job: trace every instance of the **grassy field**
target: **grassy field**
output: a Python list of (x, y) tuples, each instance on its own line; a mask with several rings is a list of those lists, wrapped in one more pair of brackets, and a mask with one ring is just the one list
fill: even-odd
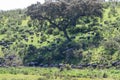
[(15, 75), (11, 74), (0, 74), (0, 80), (39, 80), (40, 77), (36, 75), (27, 75), (19, 74)]
[(78, 69), (67, 70), (65, 69), (62, 71), (58, 70), (60, 69), (54, 68), (44, 68), (28, 67), (30, 68), (26, 67), (21, 67), (17, 68), (11, 67), (13, 68), (0, 68), (0, 80), (120, 80), (120, 70), (112, 69), (106, 69), (102, 70), (94, 69), (86, 69), (82, 70)]

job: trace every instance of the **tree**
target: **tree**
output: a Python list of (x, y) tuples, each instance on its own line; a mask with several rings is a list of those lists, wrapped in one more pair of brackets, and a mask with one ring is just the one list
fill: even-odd
[(94, 0), (73, 0), (72, 2), (70, 1), (71, 2), (65, 1), (60, 1), (62, 0), (54, 2), (42, 4), (38, 3), (37, 4), (33, 4), (27, 8), (27, 15), (28, 15), (33, 19), (39, 19), (37, 20), (41, 21), (45, 22), (46, 21), (50, 23), (50, 25), (56, 28), (57, 28), (64, 33), (64, 35), (68, 41), (71, 41), (71, 39), (68, 34), (67, 29), (70, 27), (75, 27), (76, 25), (76, 23), (80, 17), (87, 16), (97, 16), (101, 17), (102, 15), (102, 4), (97, 2)]

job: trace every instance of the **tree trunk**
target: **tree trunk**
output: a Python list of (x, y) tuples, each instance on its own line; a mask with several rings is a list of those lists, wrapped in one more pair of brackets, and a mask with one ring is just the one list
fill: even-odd
[(70, 37), (69, 37), (67, 32), (65, 28), (63, 31), (64, 35), (68, 41), (71, 41)]

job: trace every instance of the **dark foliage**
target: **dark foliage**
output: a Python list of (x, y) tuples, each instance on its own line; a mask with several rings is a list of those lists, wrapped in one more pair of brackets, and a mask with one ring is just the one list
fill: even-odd
[(69, 27), (76, 26), (76, 23), (79, 18), (83, 16), (97, 16), (102, 17), (102, 4), (95, 2), (97, 1), (89, 0), (74, 0), (74, 2), (73, 0), (71, 4), (71, 2), (61, 1), (54, 2), (43, 4), (39, 4), (41, 3), (34, 4), (28, 7), (27, 11), (27, 15), (28, 15), (33, 19), (38, 19), (40, 21), (48, 21), (52, 26), (57, 28), (61, 31), (63, 31), (64, 35), (67, 39), (69, 41), (71, 40), (68, 34), (67, 29)]

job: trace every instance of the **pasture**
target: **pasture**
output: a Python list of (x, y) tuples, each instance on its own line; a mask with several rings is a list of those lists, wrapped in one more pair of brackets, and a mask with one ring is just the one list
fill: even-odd
[(17, 68), (13, 67), (9, 67), (7, 68), (0, 68), (0, 80), (119, 80), (120, 78), (120, 70), (114, 69), (113, 68), (109, 69), (99, 70), (101, 69), (74, 69), (68, 70), (64, 69), (63, 71), (59, 71), (61, 70), (57, 68), (47, 68), (31, 67), (19, 67)]

